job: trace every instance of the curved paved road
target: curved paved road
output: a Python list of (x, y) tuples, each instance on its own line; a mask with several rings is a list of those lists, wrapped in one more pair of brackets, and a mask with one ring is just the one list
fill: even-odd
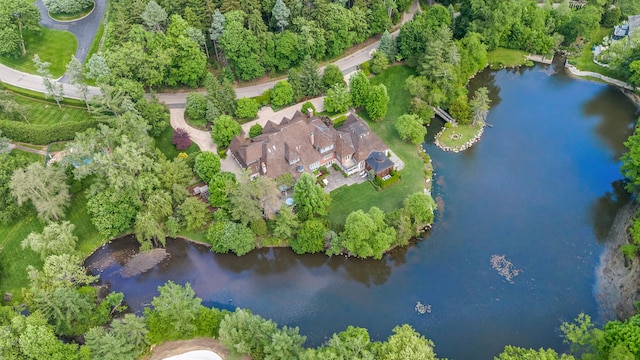
[[(107, 0), (94, 0), (96, 5), (92, 13), (82, 19), (68, 22), (61, 22), (53, 20), (49, 15), (46, 8), (41, 0), (36, 0), (36, 4), (40, 10), (41, 16), (40, 24), (47, 28), (68, 31), (74, 34), (78, 41), (78, 47), (75, 55), (81, 63), (84, 62), (97, 31), (106, 9)], [(65, 83), (69, 83), (66, 74), (58, 81)]]

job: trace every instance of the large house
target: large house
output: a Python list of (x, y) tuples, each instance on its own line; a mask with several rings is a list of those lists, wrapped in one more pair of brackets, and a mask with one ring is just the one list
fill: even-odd
[(640, 26), (640, 15), (628, 16), (628, 21), (614, 27), (614, 31), (610, 38), (613, 40), (619, 40), (625, 37), (630, 36), (637, 31)]
[(289, 172), (297, 179), (302, 172), (311, 172), (322, 166), (337, 164), (349, 175), (366, 170), (372, 170), (382, 177), (388, 174), (393, 168), (393, 163), (387, 156), (389, 148), (369, 127), (366, 122), (353, 114), (349, 114), (343, 125), (335, 130), (330, 119), (311, 115), (306, 115), (298, 110), (291, 119), (283, 118), (279, 124), (269, 121), (265, 124), (262, 134), (252, 139), (247, 139), (243, 136), (236, 136), (229, 145), (230, 154), (242, 168), (250, 170), (251, 176), (264, 175), (274, 178)]

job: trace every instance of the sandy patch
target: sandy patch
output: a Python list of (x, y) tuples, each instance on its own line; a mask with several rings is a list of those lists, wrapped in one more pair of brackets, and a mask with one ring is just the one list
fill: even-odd
[[(214, 339), (210, 338), (195, 338), (197, 339), (166, 342), (160, 345), (152, 347), (151, 354), (146, 360), (161, 360), (178, 355), (193, 351), (206, 350), (214, 352), (224, 360), (251, 360), (250, 356), (231, 355), (227, 348)], [(183, 358), (186, 359), (200, 360), (200, 358)], [(176, 359), (183, 359), (181, 358), (173, 358)]]

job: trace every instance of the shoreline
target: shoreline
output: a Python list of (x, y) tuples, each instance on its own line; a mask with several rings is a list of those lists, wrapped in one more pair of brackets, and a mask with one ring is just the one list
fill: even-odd
[(596, 274), (596, 281), (594, 292), (599, 308), (600, 318), (606, 321), (620, 319), (627, 319), (637, 313), (635, 303), (640, 300), (640, 258), (636, 257), (631, 260), (627, 259), (621, 250), (622, 246), (628, 243), (628, 229), (639, 207), (636, 202), (630, 199), (617, 213), (604, 245), (604, 250), (600, 256), (599, 263), (595, 270)]

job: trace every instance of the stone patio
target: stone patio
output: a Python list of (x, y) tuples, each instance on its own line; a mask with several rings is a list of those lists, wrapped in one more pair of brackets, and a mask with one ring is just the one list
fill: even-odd
[(349, 186), (350, 185), (359, 184), (368, 181), (366, 177), (363, 178), (357, 173), (345, 178), (340, 171), (338, 171), (329, 166), (328, 168), (330, 175), (325, 178), (329, 183), (324, 187), (324, 192), (328, 193), (340, 187), (345, 185)]

